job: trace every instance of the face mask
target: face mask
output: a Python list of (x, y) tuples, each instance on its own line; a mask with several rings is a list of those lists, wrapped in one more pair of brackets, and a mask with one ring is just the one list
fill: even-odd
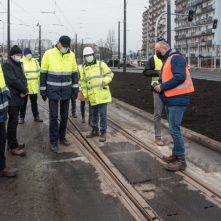
[(29, 53), (26, 57), (27, 59), (31, 59), (32, 57), (31, 53), (30, 55)]
[(14, 60), (17, 62), (20, 62), (21, 56), (15, 56)]
[(64, 54), (67, 53), (67, 52), (69, 48), (61, 47), (60, 51)]
[(86, 56), (86, 60), (89, 64), (90, 63), (94, 60), (94, 56), (92, 55), (87, 57)]
[(162, 60), (164, 56), (160, 53), (162, 52), (157, 52), (156, 54), (159, 59)]

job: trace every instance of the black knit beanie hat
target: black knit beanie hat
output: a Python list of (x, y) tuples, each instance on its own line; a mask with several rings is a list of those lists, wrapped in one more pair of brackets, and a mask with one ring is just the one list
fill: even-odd
[(15, 45), (11, 48), (10, 52), (10, 56), (12, 56), (16, 54), (22, 54), (22, 50), (16, 45)]

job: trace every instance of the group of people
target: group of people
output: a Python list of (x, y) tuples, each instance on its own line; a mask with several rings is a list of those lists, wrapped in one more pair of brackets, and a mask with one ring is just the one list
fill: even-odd
[[(72, 102), (72, 116), (76, 118), (76, 100), (78, 97), (81, 101), (82, 124), (85, 122), (85, 102), (90, 103), (89, 108), (89, 122), (92, 126), (92, 130), (87, 136), (88, 139), (99, 135), (100, 142), (106, 141), (107, 121), (107, 103), (111, 101), (111, 95), (108, 84), (113, 80), (113, 73), (107, 65), (103, 62), (96, 60), (93, 49), (89, 47), (84, 48), (83, 53), (85, 60), (82, 65), (77, 66), (75, 55), (70, 49), (71, 40), (69, 36), (61, 36), (55, 47), (45, 52), (42, 60), (41, 69), (37, 60), (33, 58), (30, 48), (25, 48), (23, 59), (21, 49), (16, 45), (11, 48), (10, 55), (3, 65), (2, 69), (0, 65), (0, 161), (0, 176), (15, 176), (19, 171), (15, 168), (10, 168), (6, 167), (5, 158), (5, 147), (7, 139), (7, 148), (10, 154), (17, 156), (26, 156), (26, 151), (24, 150), (25, 144), (17, 142), (17, 127), (18, 123), (23, 124), (24, 122), (28, 97), (30, 97), (34, 121), (39, 122), (44, 122), (39, 116), (37, 101), (37, 96), (40, 83), (40, 94), (45, 102), (48, 98), (49, 110), (49, 130), (51, 150), (56, 153), (58, 152), (58, 142), (65, 146), (71, 145), (66, 138), (66, 129), (68, 117), (70, 98)], [(60, 123), (58, 126), (58, 108), (60, 105)], [(6, 125), (7, 115), (9, 116), (7, 128), (6, 134)], [(100, 134), (99, 131), (99, 115), (100, 117)]]
[(190, 74), (185, 58), (179, 50), (171, 49), (169, 45), (165, 40), (161, 40), (155, 45), (155, 49), (156, 55), (155, 55), (149, 59), (143, 71), (143, 75), (147, 77), (152, 77), (151, 86), (151, 90), (153, 91), (154, 109), (154, 119), (155, 139), (156, 145), (163, 146), (164, 144), (161, 138), (161, 116), (164, 105), (169, 123), (169, 130), (172, 137), (171, 144), (172, 142), (174, 146), (172, 150), (172, 154), (169, 156), (163, 156), (162, 159), (167, 163), (166, 169), (173, 171), (184, 170), (187, 166), (185, 159), (185, 146), (180, 127), (182, 120), (184, 112), (187, 107), (190, 103), (190, 93), (194, 91), (193, 83)]

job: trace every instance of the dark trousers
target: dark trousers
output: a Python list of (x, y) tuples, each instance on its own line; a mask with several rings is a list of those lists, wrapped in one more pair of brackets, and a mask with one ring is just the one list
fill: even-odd
[(0, 122), (0, 171), (4, 169), (5, 169), (6, 165), (5, 164), (5, 152), (6, 136), (6, 131), (5, 122)]
[[(82, 117), (85, 117), (85, 101), (81, 101), (80, 105), (81, 113)], [(90, 119), (92, 115), (91, 110), (91, 106), (89, 101), (89, 115)]]
[(68, 118), (69, 106), (70, 99), (60, 101), (60, 125), (58, 128), (58, 100), (53, 100), (49, 99), (49, 117), (50, 121), (49, 124), (50, 142), (53, 143), (57, 143), (59, 138), (64, 138), (66, 134), (66, 130), (67, 122)]
[(30, 98), (31, 104), (32, 114), (33, 112), (33, 117), (37, 117), (39, 115), (37, 101), (37, 94), (31, 94), (27, 95), (26, 95), (24, 99), (24, 104), (25, 105), (21, 106), (20, 113), (20, 118), (25, 118), (26, 110), (27, 103), (28, 99), (28, 95)]
[(7, 128), (7, 135), (8, 145), (10, 149), (14, 149), (18, 148), (17, 135), (17, 129), (18, 121), (20, 106), (9, 106), (8, 109), (8, 114), (9, 116)]

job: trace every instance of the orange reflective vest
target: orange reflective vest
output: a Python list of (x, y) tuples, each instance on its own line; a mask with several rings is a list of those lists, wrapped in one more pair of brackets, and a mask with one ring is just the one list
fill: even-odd
[[(190, 73), (188, 69), (188, 65), (186, 65), (186, 80), (180, 85), (175, 88), (174, 88), (170, 90), (164, 91), (164, 93), (166, 97), (172, 97), (172, 96), (184, 94), (189, 93), (194, 91), (193, 83), (191, 77)], [(175, 54), (170, 56), (169, 56), (165, 63), (165, 64), (162, 71), (162, 83), (163, 83), (173, 78), (174, 75), (173, 74), (171, 68), (171, 60), (173, 56), (177, 55), (179, 54)], [(183, 56), (182, 57), (185, 59)], [(181, 56), (180, 54), (179, 56)]]

